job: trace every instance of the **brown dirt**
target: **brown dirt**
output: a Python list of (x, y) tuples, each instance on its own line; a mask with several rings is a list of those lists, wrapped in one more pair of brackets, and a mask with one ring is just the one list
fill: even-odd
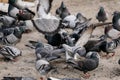
[[(20, 57), (19, 57), (17, 62), (8, 62), (0, 61), (1, 65), (0, 66), (0, 79), (4, 76), (29, 76), (37, 78), (39, 78), (40, 74), (36, 71), (34, 64), (35, 66), (35, 59), (34, 50), (32, 50), (24, 46), (28, 41), (29, 40), (40, 40), (44, 42), (48, 42), (44, 39), (44, 37), (41, 33), (35, 32), (33, 32), (29, 34), (24, 34), (22, 39), (21, 41), (17, 46), (21, 51), (22, 49), (23, 55)], [(111, 21), (112, 17), (112, 13), (116, 10), (118, 10), (119, 12), (120, 6), (120, 1), (118, 0), (64, 0), (65, 4), (68, 8), (71, 13), (72, 14), (76, 14), (79, 12), (80, 12), (88, 18), (92, 18), (92, 23), (97, 22), (96, 17), (96, 13), (97, 13), (100, 6), (103, 6), (108, 13), (109, 15), (109, 20), (107, 21)], [(120, 47), (119, 47), (114, 51), (116, 51), (116, 55), (112, 58), (108, 59), (101, 57), (100, 62), (100, 64), (98, 68), (90, 72), (91, 76), (89, 79), (85, 79), (88, 80), (120, 80), (120, 67), (118, 64), (118, 60), (120, 57), (120, 53), (119, 55), (120, 49), (119, 51)], [(83, 80), (86, 80), (80, 77), (84, 74), (80, 71), (76, 70), (72, 68), (67, 69), (63, 69), (65, 62), (64, 61), (60, 62), (61, 61), (57, 61), (53, 63), (53, 64), (58, 67), (59, 74), (56, 73), (52, 74), (49, 73), (49, 76), (60, 78), (68, 77), (73, 78), (80, 78)], [(60, 4), (62, 0), (54, 0), (52, 10), (51, 12), (54, 14), (56, 9)], [(97, 35), (99, 36), (104, 33), (103, 32), (104, 28), (97, 28), (93, 33), (93, 35)]]

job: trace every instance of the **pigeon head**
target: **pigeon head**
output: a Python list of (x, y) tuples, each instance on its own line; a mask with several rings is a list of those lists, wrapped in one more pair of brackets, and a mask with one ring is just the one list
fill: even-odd
[(99, 60), (100, 57), (98, 53), (99, 52), (92, 51), (90, 53), (89, 51), (86, 55), (86, 58), (93, 58), (91, 59), (98, 58)]
[(0, 17), (0, 22), (4, 21), (4, 17)]
[(63, 1), (62, 1), (61, 5), (61, 9), (62, 7), (63, 9), (67, 7), (65, 6)]
[(81, 13), (77, 13), (76, 17), (78, 18), (82, 16), (82, 14)]
[(25, 26), (20, 26), (19, 29), (23, 34), (26, 30)]
[(102, 11), (105, 9), (101, 6), (100, 9)]
[(120, 12), (116, 11), (113, 13), (113, 18), (112, 21), (114, 30), (115, 29), (119, 31), (120, 31)]
[(100, 7), (99, 13), (102, 15), (105, 14), (105, 11), (103, 7)]
[(120, 14), (120, 12), (118, 11), (114, 11), (112, 15), (115, 15)]
[(112, 42), (107, 43), (106, 47), (107, 51), (113, 51), (116, 47), (116, 43), (114, 41), (110, 41)]
[(60, 6), (56, 11), (56, 14), (62, 14), (63, 9), (66, 9), (66, 5), (65, 7), (64, 2), (62, 2)]
[(36, 48), (40, 48), (44, 47), (43, 43), (39, 42), (36, 44)]

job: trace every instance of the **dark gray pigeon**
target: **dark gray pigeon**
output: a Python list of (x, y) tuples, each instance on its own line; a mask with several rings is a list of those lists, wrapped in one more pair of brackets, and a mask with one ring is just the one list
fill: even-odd
[(80, 13), (79, 12), (76, 16), (76, 20), (77, 18), (81, 24), (82, 23), (88, 20), (87, 19), (86, 17), (85, 17)]
[(103, 7), (100, 7), (100, 9), (96, 17), (96, 20), (97, 18), (99, 22), (104, 22), (108, 19), (108, 15), (105, 11)]
[(53, 46), (52, 46), (48, 44), (43, 43), (41, 42), (29, 41), (34, 47), (35, 45), (35, 51), (37, 60), (42, 59), (46, 59), (44, 60), (51, 61), (57, 59), (59, 59), (60, 58), (59, 54), (64, 52), (64, 49), (54, 49)]
[(91, 71), (97, 68), (99, 64), (99, 58), (100, 58), (98, 53), (96, 52), (89, 52), (86, 54), (86, 58), (84, 60), (80, 60), (76, 61), (74, 59), (70, 59), (66, 62), (76, 69), (84, 72), (85, 76), (83, 77), (88, 78), (91, 76), (86, 73), (89, 71)]
[(53, 46), (60, 47), (61, 45), (66, 43), (67, 44), (72, 46), (73, 44), (74, 46), (73, 42), (72, 38), (71, 38), (67, 32), (68, 31), (63, 30), (65, 29), (61, 29), (56, 33), (51, 35), (47, 34), (45, 34), (45, 39), (49, 42), (47, 43)]
[(96, 40), (89, 40), (84, 46), (87, 52), (92, 51), (100, 52), (101, 51), (100, 48), (99, 48), (102, 43), (106, 40), (106, 36), (102, 36), (104, 37), (100, 37), (100, 39)]
[(99, 47), (101, 51), (102, 50), (104, 53), (105, 51), (107, 55), (105, 56), (112, 57), (108, 55), (110, 54), (108, 53), (113, 53), (112, 56), (116, 55), (115, 54), (115, 51), (114, 50), (119, 46), (120, 42), (120, 37), (116, 39), (113, 39), (113, 40), (109, 42), (105, 41), (102, 42)]
[(119, 31), (120, 31), (120, 12), (116, 11), (113, 13), (112, 25), (113, 23), (113, 28)]
[(1, 80), (38, 80), (31, 77), (3, 77), (3, 79)]
[(70, 13), (67, 8), (64, 4), (64, 2), (61, 2), (61, 3), (60, 7), (56, 9), (56, 14), (59, 15), (60, 18), (63, 19), (67, 16), (71, 14)]

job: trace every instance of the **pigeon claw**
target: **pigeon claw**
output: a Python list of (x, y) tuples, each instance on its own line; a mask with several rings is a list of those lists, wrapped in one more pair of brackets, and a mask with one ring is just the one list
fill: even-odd
[(83, 78), (88, 79), (90, 78), (90, 74), (89, 73), (85, 73), (83, 77)]
[(108, 59), (114, 56), (115, 54), (116, 53), (112, 53), (112, 55), (107, 54), (109, 55), (107, 55), (107, 59)]

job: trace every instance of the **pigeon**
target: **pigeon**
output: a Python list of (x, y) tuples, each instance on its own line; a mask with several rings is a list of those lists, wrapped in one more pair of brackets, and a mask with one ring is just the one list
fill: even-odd
[(104, 31), (105, 35), (106, 36), (111, 39), (118, 39), (116, 38), (120, 37), (120, 31), (119, 31), (115, 29), (114, 29), (112, 25), (107, 25), (109, 26), (106, 26)]
[(4, 36), (0, 37), (0, 44), (7, 45), (14, 45), (18, 43), (18, 41), (19, 43), (22, 37), (23, 32), (24, 33), (26, 29), (25, 30), (25, 26), (21, 26), (19, 27), (12, 28), (4, 29), (2, 31), (3, 35)]
[(90, 51), (92, 52), (88, 52), (86, 55), (85, 59), (83, 60), (77, 60), (77, 61), (73, 59), (72, 58), (67, 61), (68, 64), (72, 66), (72, 67), (76, 69), (84, 72), (85, 76), (83, 77), (88, 78), (91, 76), (86, 72), (91, 71), (97, 68), (99, 64), (99, 57), (100, 59), (98, 52)]
[(59, 59), (60, 57), (60, 56), (56, 54), (60, 54), (58, 53), (63, 51), (59, 50), (57, 52), (53, 50), (53, 47), (51, 45), (43, 43), (39, 41), (40, 42), (32, 41), (31, 40), (28, 42), (32, 44), (32, 46), (28, 45), (25, 46), (30, 47), (33, 49), (35, 49), (36, 59), (36, 61), (35, 66), (37, 71), (42, 75), (47, 75), (47, 73), (48, 73), (52, 70), (56, 68), (54, 67), (50, 64), (50, 61), (52, 61), (56, 59)]
[(113, 28), (119, 31), (120, 31), (120, 12), (116, 11), (113, 13), (112, 24), (113, 24)]
[(18, 9), (12, 5), (10, 4), (9, 3), (8, 11), (8, 15), (13, 18), (17, 18), (17, 15), (15, 14), (19, 13), (19, 9)]
[(81, 13), (77, 13), (76, 18), (77, 19), (78, 19), (80, 23), (85, 23), (83, 22), (87, 21), (87, 18), (82, 15)]
[(75, 42), (77, 42), (77, 41), (82, 35), (86, 30), (88, 27), (89, 25), (90, 27), (90, 24), (91, 18), (86, 21), (82, 23), (78, 22), (76, 25), (76, 26), (73, 30), (72, 34), (69, 35), (73, 38), (75, 38)]
[(120, 60), (119, 58), (118, 64), (120, 65)]
[(103, 39), (103, 37), (99, 37), (101, 38), (97, 40), (88, 40), (88, 41), (84, 46), (86, 50), (86, 52), (93, 51), (100, 52), (101, 51), (100, 48), (99, 48), (102, 43), (106, 40), (106, 35)]
[(42, 75), (46, 75), (53, 69), (55, 69), (48, 61), (43, 59), (40, 59), (36, 61), (35, 66), (37, 71)]
[(59, 46), (64, 43), (65, 43), (65, 40), (63, 40), (60, 34), (56, 33), (57, 34), (48, 35), (50, 34), (45, 34), (45, 39), (49, 42), (47, 43), (53, 46)]
[(14, 25), (14, 24), (16, 21), (16, 19), (6, 15), (2, 15), (4, 16), (0, 16), (0, 22), (3, 23), (3, 26), (8, 27), (8, 28), (13, 25)]
[(56, 9), (56, 14), (59, 15), (60, 18), (63, 19), (67, 16), (71, 14), (70, 13), (66, 6), (65, 6), (63, 1), (62, 0), (60, 7)]
[(33, 19), (33, 18), (35, 15), (36, 14), (27, 8), (25, 9), (19, 9), (14, 6), (10, 4), (9, 3), (8, 12), (9, 16), (14, 18), (18, 20), (24, 20), (22, 21), (27, 20), (29, 20)]
[(46, 59), (44, 60), (50, 61), (55, 60), (61, 58), (59, 55), (59, 54), (64, 52), (64, 49), (54, 49), (53, 46), (52, 46), (48, 44), (43, 43), (41, 42), (29, 41), (34, 47), (35, 45), (35, 52), (37, 60), (42, 59)]
[(61, 44), (65, 43), (72, 46), (73, 44), (74, 46), (72, 38), (68, 35), (67, 31), (63, 30), (65, 29), (60, 29), (59, 32), (51, 35), (47, 34), (49, 35), (45, 35), (45, 39), (49, 42), (47, 43), (50, 44), (53, 46), (57, 46), (57, 47), (61, 46)]
[[(61, 20), (55, 16), (50, 13), (50, 9), (52, 8), (50, 8), (52, 5), (52, 0), (39, 0), (37, 3), (37, 11), (36, 9), (37, 18), (34, 18), (32, 21), (33, 28), (34, 26), (38, 31), (43, 33), (43, 34), (47, 33), (48, 34), (52, 33), (57, 32), (61, 23)], [(28, 24), (27, 24), (25, 25), (32, 26)]]
[(65, 26), (67, 28), (75, 29), (77, 27), (78, 29), (78, 26), (82, 26), (89, 22), (91, 19), (92, 18), (88, 19), (81, 14), (82, 13), (77, 13), (77, 15), (69, 15), (65, 17), (62, 21), (63, 26)]
[[(22, 21), (29, 20), (30, 20), (34, 18), (35, 15), (36, 14), (28, 9), (26, 10), (19, 10), (19, 13), (15, 14), (17, 15), (17, 19), (20, 20), (24, 20)], [(29, 12), (28, 13), (28, 11), (29, 11)]]
[(96, 20), (97, 18), (99, 22), (103, 22), (103, 23), (108, 19), (108, 15), (105, 11), (103, 7), (100, 7), (100, 9), (96, 17)]
[(76, 25), (76, 23), (79, 21), (77, 20), (75, 15), (69, 15), (67, 16), (62, 20), (62, 24), (65, 28), (69, 28), (74, 29)]
[(38, 80), (33, 78), (33, 77), (3, 77), (3, 79), (1, 80)]
[(4, 56), (5, 58), (5, 60), (10, 60), (15, 61), (18, 56), (21, 56), (22, 52), (17, 48), (12, 46), (1, 46), (0, 49), (0, 54)]
[(48, 77), (47, 80), (82, 80), (78, 78), (60, 78)]
[(109, 56), (109, 53), (113, 53), (112, 56), (114, 56), (115, 54), (114, 48), (115, 49), (119, 46), (120, 42), (120, 37), (116, 39), (113, 39), (113, 40), (109, 42), (105, 41), (103, 41), (99, 47), (101, 51), (106, 52), (107, 55), (104, 56), (107, 56), (108, 58), (111, 57), (111, 56)]
[(37, 11), (36, 9), (38, 17), (42, 18), (40, 17), (46, 17), (50, 11), (51, 9), (53, 0), (39, 0), (37, 3)]

